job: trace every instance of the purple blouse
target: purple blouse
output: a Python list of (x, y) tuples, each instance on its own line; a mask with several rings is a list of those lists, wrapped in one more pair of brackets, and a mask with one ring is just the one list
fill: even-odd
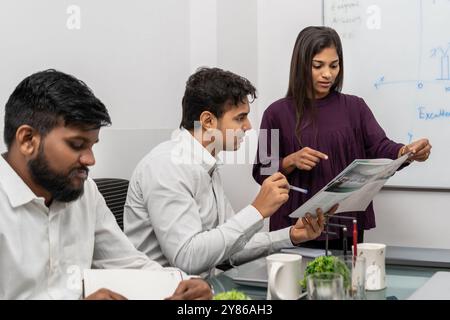
[[(270, 230), (276, 230), (292, 225), (296, 220), (287, 216), (321, 189), (355, 159), (376, 158), (385, 158), (396, 159), (399, 151), (403, 145), (391, 141), (377, 122), (364, 100), (356, 96), (344, 94), (337, 92), (332, 92), (324, 98), (316, 101), (316, 124), (314, 129), (310, 124), (302, 129), (301, 138), (302, 146), (295, 135), (296, 117), (294, 105), (291, 98), (283, 98), (271, 104), (264, 112), (261, 124), (261, 129), (279, 129), (279, 154), (271, 154), (271, 134), (267, 133), (267, 145), (262, 134), (260, 138), (256, 162), (253, 167), (253, 177), (260, 184), (272, 173), (279, 171), (283, 158), (299, 150), (303, 147), (309, 147), (324, 153), (328, 155), (328, 160), (321, 160), (319, 164), (310, 171), (296, 169), (286, 177), (291, 185), (306, 189), (310, 192), (306, 195), (298, 192), (291, 191), (289, 199), (270, 219)], [(352, 216), (358, 219), (358, 229), (370, 229), (375, 227), (375, 218), (372, 202), (365, 212), (346, 212), (338, 215)], [(352, 221), (335, 218), (329, 222), (347, 225), (348, 234), (351, 235)], [(330, 231), (335, 232), (339, 235), (339, 230), (330, 227)], [(275, 168), (271, 172), (267, 172), (267, 167)], [(338, 236), (330, 236), (330, 240)]]

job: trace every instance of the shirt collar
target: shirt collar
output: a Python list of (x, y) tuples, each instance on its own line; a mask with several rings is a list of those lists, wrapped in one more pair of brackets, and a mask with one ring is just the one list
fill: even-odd
[(38, 198), (33, 192), (26, 184), (23, 180), (14, 170), (4, 158), (0, 154), (0, 183), (8, 198), (11, 206), (15, 208), (30, 202), (33, 200)]
[(179, 137), (183, 145), (183, 149), (186, 153), (185, 155), (191, 160), (195, 163), (200, 165), (211, 175), (217, 167), (221, 165), (221, 161), (218, 159), (212, 156), (210, 152), (196, 139), (194, 137), (188, 130), (182, 128), (179, 131)]

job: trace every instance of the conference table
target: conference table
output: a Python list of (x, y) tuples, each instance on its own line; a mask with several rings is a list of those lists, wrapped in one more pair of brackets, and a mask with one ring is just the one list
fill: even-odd
[[(386, 262), (386, 280), (387, 286), (385, 289), (376, 291), (366, 291), (366, 296), (368, 300), (401, 300), (406, 299), (420, 287), (426, 283), (437, 271), (445, 271), (450, 272), (450, 262), (445, 256), (445, 263), (442, 258), (443, 254), (450, 254), (449, 250), (437, 250), (417, 248), (404, 248), (396, 247), (397, 252), (406, 253), (415, 257), (413, 260), (409, 259), (400, 260), (395, 257), (387, 257)], [(260, 284), (248, 284), (236, 283), (233, 279), (233, 268), (227, 271), (213, 277), (208, 280), (213, 287), (216, 294), (234, 289), (244, 292), (253, 299), (258, 300), (262, 300), (266, 299), (267, 287)], [(426, 259), (437, 255), (440, 258), (434, 259)], [(421, 256), (426, 258), (421, 260)], [(306, 297), (301, 298), (306, 300)]]

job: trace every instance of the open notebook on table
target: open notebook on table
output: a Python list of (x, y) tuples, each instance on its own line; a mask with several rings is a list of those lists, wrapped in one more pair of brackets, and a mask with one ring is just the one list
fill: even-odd
[(84, 295), (85, 297), (102, 288), (106, 288), (122, 295), (131, 300), (161, 300), (172, 295), (182, 278), (181, 272), (177, 270), (147, 270), (125, 269), (85, 269), (83, 273)]

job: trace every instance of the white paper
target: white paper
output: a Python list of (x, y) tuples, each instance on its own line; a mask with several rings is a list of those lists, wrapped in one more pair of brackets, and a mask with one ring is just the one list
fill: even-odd
[(410, 154), (407, 154), (395, 160), (387, 159), (359, 159), (355, 160), (336, 177), (317, 193), (300, 207), (288, 215), (293, 218), (303, 217), (308, 212), (315, 216), (316, 209), (320, 208), (325, 212), (331, 209), (335, 204), (340, 204), (336, 212), (364, 211), (378, 192), (386, 182), (407, 159)]
[(182, 278), (180, 271), (174, 270), (158, 270), (120, 269), (84, 269), (84, 283), (85, 297), (102, 288), (105, 288), (120, 294), (130, 300), (161, 300), (172, 295), (177, 287)]

